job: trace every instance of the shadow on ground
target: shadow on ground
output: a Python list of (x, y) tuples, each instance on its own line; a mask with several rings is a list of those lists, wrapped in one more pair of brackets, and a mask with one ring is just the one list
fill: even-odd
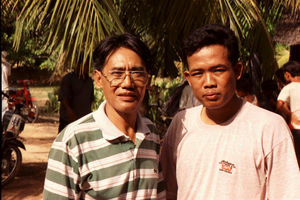
[[(1, 189), (2, 191), (2, 199), (10, 200), (21, 199), (30, 199), (36, 196), (38, 196), (42, 193), (44, 180), (47, 166), (47, 163), (23, 163), (21, 168), (17, 176), (13, 181), (9, 183)], [(33, 189), (28, 189), (28, 188), (32, 188)]]
[[(59, 119), (59, 114), (57, 113), (46, 113), (42, 111), (39, 114), (39, 115), (36, 121), (34, 122), (37, 123), (58, 123)], [(42, 107), (41, 109), (43, 109)]]

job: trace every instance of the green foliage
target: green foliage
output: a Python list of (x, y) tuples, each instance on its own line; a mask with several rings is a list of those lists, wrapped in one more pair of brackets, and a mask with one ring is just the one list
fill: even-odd
[(277, 43), (275, 47), (276, 57), (279, 67), (279, 68), (283, 66), (283, 65), (289, 61), (290, 53), (289, 47), (290, 46), (284, 45)]
[(22, 38), (19, 43), (19, 48), (17, 52), (13, 47), (14, 38), (19, 36), (15, 36), (16, 26), (17, 25), (16, 18), (20, 13), (25, 3), (24, 1), (20, 1), (16, 2), (7, 0), (8, 1), (2, 0), (1, 13), (1, 50), (4, 50), (8, 52), (8, 58), (11, 64), (16, 64), (17, 67), (21, 66), (24, 67), (39, 68), (42, 63), (46, 63), (42, 69), (46, 68), (51, 71), (54, 69), (53, 64), (54, 63), (56, 64), (57, 57), (52, 59), (54, 62), (50, 63), (48, 59), (51, 53), (48, 49), (44, 49), (44, 45), (43, 43), (45, 39), (44, 30), (38, 31), (32, 26), (29, 26), (24, 29), (21, 34)]
[(105, 99), (105, 97), (102, 90), (97, 88), (97, 87), (94, 86), (94, 98), (95, 96), (92, 108), (93, 111), (97, 110), (100, 105)]
[(151, 86), (150, 93), (149, 101), (150, 105), (155, 105), (159, 103), (160, 102), (165, 102), (169, 97), (177, 86), (182, 82), (182, 78), (180, 77), (174, 78), (176, 79), (167, 78), (163, 78), (152, 76)]
[(182, 77), (178, 77), (174, 79), (166, 78), (155, 78), (153, 75), (150, 89), (148, 93), (148, 97), (147, 104), (145, 107), (145, 115), (154, 123), (158, 130), (161, 136), (163, 136), (166, 131), (168, 125), (167, 121), (168, 119), (165, 114), (165, 110), (164, 110), (166, 102), (173, 92), (180, 84), (182, 81)]
[(57, 63), (61, 66), (67, 66), (68, 69), (73, 68), (79, 60), (79, 55), (84, 52), (84, 57), (83, 64), (90, 55), (89, 61), (91, 64), (91, 56), (96, 44), (106, 36), (115, 33), (123, 32), (123, 27), (120, 21), (112, 0), (92, 1), (70, 0), (59, 1), (51, 0), (47, 1), (41, 0), (27, 0), (17, 20), (17, 25), (14, 43), (14, 47), (18, 49), (22, 40), (22, 32), (29, 26), (35, 27), (36, 31), (44, 31), (44, 43), (45, 49), (49, 49), (51, 52), (59, 47), (59, 60), (63, 61)]
[(49, 92), (48, 95), (48, 100), (46, 102), (46, 109), (47, 113), (58, 113), (59, 111), (60, 106), (60, 102), (58, 100), (58, 95), (59, 87), (53, 89), (53, 92)]

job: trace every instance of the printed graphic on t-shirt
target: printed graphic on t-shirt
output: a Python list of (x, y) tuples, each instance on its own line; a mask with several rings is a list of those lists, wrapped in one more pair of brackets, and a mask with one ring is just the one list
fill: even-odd
[(220, 167), (219, 170), (220, 171), (221, 171), (231, 174), (233, 173), (233, 169), (237, 168), (235, 166), (235, 165), (227, 161), (223, 160), (219, 162)]

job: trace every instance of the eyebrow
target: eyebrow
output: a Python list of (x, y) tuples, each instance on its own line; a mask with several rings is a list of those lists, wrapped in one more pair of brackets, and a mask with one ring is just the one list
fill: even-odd
[[(212, 66), (208, 69), (211, 70), (213, 70), (221, 67), (224, 68), (228, 68), (228, 66), (221, 64), (217, 64), (219, 65)], [(190, 71), (191, 72), (200, 71), (204, 71), (202, 68), (200, 69), (197, 68)]]
[(202, 69), (192, 69), (194, 70), (190, 70), (190, 72), (205, 71)]
[[(145, 69), (145, 67), (143, 66), (134, 66), (130, 68), (130, 71), (144, 71)], [(126, 67), (114, 67), (110, 70), (115, 71), (125, 71), (126, 69)]]

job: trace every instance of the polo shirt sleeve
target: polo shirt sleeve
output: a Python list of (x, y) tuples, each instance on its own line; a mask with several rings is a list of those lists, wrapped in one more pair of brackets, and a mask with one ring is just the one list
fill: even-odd
[(44, 186), (43, 197), (44, 200), (51, 200), (55, 199), (59, 200), (68, 199), (80, 199), (81, 192), (79, 182), (80, 178), (79, 173), (78, 163), (74, 154), (71, 150), (68, 141), (64, 141), (63, 138), (65, 132), (61, 132), (61, 133), (54, 142), (50, 150), (47, 169), (46, 174)]

